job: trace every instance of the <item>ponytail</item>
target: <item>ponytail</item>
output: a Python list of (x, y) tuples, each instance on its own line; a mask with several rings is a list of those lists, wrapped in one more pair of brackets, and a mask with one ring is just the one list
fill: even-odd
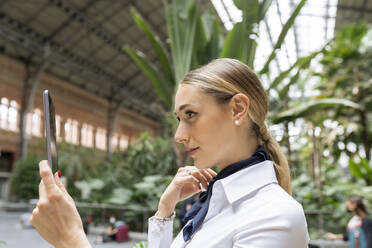
[(289, 167), (288, 162), (280, 146), (276, 140), (272, 137), (267, 128), (264, 122), (260, 127), (256, 124), (254, 124), (254, 129), (259, 139), (261, 144), (270, 157), (274, 164), (274, 167), (279, 184), (288, 194), (292, 195), (290, 171)]

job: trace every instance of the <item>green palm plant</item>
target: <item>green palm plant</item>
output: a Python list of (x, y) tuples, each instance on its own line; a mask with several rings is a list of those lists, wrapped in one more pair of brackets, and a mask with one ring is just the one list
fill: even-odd
[[(258, 32), (257, 28), (259, 23), (265, 18), (266, 13), (272, 2), (271, 0), (235, 0), (234, 3), (243, 13), (243, 17), (241, 22), (235, 24), (233, 28), (225, 35), (221, 27), (221, 23), (216, 15), (209, 11), (202, 12), (199, 5), (192, 0), (187, 1), (181, 0), (164, 1), (166, 13), (168, 35), (170, 40), (170, 45), (171, 59), (167, 57), (167, 50), (165, 46), (151, 29), (144, 19), (135, 8), (131, 8), (131, 12), (133, 19), (137, 25), (145, 34), (150, 41), (156, 53), (160, 64), (160, 69), (151, 63), (142, 52), (134, 49), (127, 45), (123, 47), (125, 51), (148, 78), (162, 101), (167, 107), (172, 107), (173, 103), (173, 95), (178, 84), (189, 70), (206, 63), (213, 59), (226, 57), (238, 59), (247, 64), (253, 69), (256, 52)], [(264, 74), (269, 72), (269, 65), (275, 57), (277, 50), (281, 47), (288, 32), (306, 1), (302, 0), (297, 6), (286, 23), (284, 25), (272, 51), (264, 66), (259, 72), (259, 74)]]
[[(164, 2), (166, 14), (169, 47), (162, 43), (156, 34), (151, 29), (144, 19), (135, 8), (131, 8), (131, 13), (134, 21), (150, 41), (159, 61), (159, 68), (149, 61), (144, 53), (127, 45), (123, 46), (125, 51), (148, 78), (162, 102), (168, 108), (173, 109), (173, 97), (178, 85), (189, 70), (207, 63), (212, 59), (227, 57), (240, 60), (253, 68), (256, 52), (258, 32), (257, 27), (264, 18), (273, 0), (234, 0), (235, 6), (242, 11), (243, 15), (242, 21), (238, 23), (226, 34), (218, 17), (210, 10), (202, 11), (199, 5), (193, 0), (169, 0)], [(281, 47), (288, 32), (306, 1), (301, 0), (283, 27), (273, 49), (264, 66), (259, 72), (260, 76), (269, 73), (269, 66), (276, 55), (276, 51)], [(187, 160), (187, 153), (174, 143), (178, 165), (184, 164)], [(304, 62), (300, 61), (290, 68), (289, 73), (296, 67), (302, 68)], [(174, 117), (169, 115), (171, 126), (175, 129), (176, 123)], [(280, 83), (285, 77), (276, 79), (276, 84)], [(166, 55), (169, 49), (171, 58)]]
[[(365, 152), (365, 159), (370, 162), (372, 141), (372, 130), (368, 124), (370, 120), (370, 110), (372, 107), (371, 89), (372, 83), (372, 74), (370, 71), (372, 55), (372, 48), (364, 45), (372, 40), (368, 38), (368, 27), (363, 23), (348, 26), (340, 30), (332, 41), (321, 50), (322, 57), (321, 62), (323, 69), (321, 73), (314, 73), (314, 76), (320, 77), (320, 82), (316, 87), (320, 94), (307, 100), (307, 101), (296, 105), (292, 104), (290, 108), (278, 114), (273, 121), (275, 123), (282, 123), (286, 121), (292, 121), (301, 118), (315, 125), (321, 126), (324, 120), (329, 119), (335, 120), (346, 129), (353, 127), (353, 132), (346, 132), (342, 135), (337, 135), (331, 145), (337, 160), (343, 151), (350, 157), (354, 157), (357, 153), (338, 148), (339, 141), (345, 144), (350, 142), (357, 144), (361, 144)], [(367, 172), (364, 168), (366, 163), (356, 163), (351, 159), (349, 163), (349, 169), (356, 178), (364, 178), (365, 182), (370, 186), (371, 182)], [(360, 48), (364, 46), (365, 50)]]

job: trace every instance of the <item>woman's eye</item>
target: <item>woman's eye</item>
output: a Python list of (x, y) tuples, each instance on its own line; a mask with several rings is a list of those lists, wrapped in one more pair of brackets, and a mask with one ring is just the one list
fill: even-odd
[(191, 111), (187, 111), (189, 112), (186, 112), (186, 114), (188, 118), (192, 118), (196, 113)]

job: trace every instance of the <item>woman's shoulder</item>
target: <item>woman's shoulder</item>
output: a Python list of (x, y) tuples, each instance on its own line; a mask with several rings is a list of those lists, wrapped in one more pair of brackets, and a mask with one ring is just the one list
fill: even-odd
[(255, 215), (260, 219), (265, 220), (290, 221), (287, 223), (295, 225), (306, 225), (306, 221), (302, 205), (298, 202), (290, 195), (285, 191), (277, 184), (272, 184), (267, 186), (262, 189), (253, 197), (245, 199), (241, 204), (240, 208), (244, 211), (250, 209), (250, 210), (254, 209)]
[[(275, 213), (282, 215), (288, 215), (286, 214), (295, 215), (299, 215), (302, 217), (304, 214), (303, 208), (301, 204), (297, 201), (282, 188), (277, 184), (275, 184), (270, 187), (272, 188), (270, 194), (265, 198), (267, 199), (262, 200), (263, 204), (262, 203), (263, 208), (269, 210), (269, 209)], [(263, 199), (265, 196), (265, 194), (263, 194)]]
[[(275, 237), (286, 242), (290, 242), (289, 247), (305, 247), (305, 245), (309, 239), (307, 229), (307, 224), (302, 205), (296, 201), (293, 197), (288, 194), (277, 184), (273, 184), (265, 187), (261, 192), (257, 192), (256, 196), (241, 203), (241, 208), (242, 212), (237, 213), (236, 219), (242, 220), (236, 226), (235, 232), (237, 233), (235, 236), (235, 240), (245, 240), (252, 233), (256, 233), (267, 239)], [(278, 241), (273, 240), (274, 243)]]

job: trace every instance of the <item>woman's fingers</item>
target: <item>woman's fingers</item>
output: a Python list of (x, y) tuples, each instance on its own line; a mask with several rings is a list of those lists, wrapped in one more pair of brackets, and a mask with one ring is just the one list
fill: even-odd
[(194, 171), (192, 171), (191, 174), (193, 176), (198, 179), (198, 180), (204, 189), (207, 189), (208, 185), (208, 182), (204, 175), (198, 170)]
[(207, 168), (209, 169), (206, 169), (207, 172), (211, 175), (213, 176), (211, 177), (214, 177), (218, 174), (216, 172), (211, 169)]
[(54, 179), (51, 169), (49, 166), (47, 161), (45, 160), (44, 160), (39, 163), (39, 170), (42, 181), (44, 185), (46, 195), (47, 194), (56, 193), (57, 186)]
[(177, 175), (183, 177), (189, 176), (193, 176), (198, 182), (200, 184), (201, 184), (204, 189), (207, 189), (209, 181), (211, 180), (213, 176), (208, 172), (205, 170), (200, 170), (196, 168), (193, 166), (184, 166), (186, 167), (181, 167), (178, 172)]
[(213, 176), (209, 173), (208, 172), (207, 170), (204, 169), (202, 170), (199, 171), (204, 175), (204, 177), (207, 179), (208, 183), (212, 180)]

